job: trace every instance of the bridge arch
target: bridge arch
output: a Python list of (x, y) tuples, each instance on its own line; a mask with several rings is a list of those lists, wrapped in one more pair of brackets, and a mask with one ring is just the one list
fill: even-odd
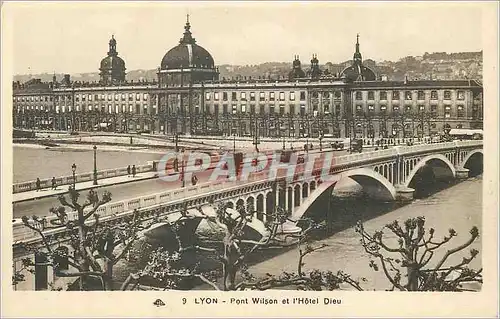
[[(452, 163), (448, 158), (449, 157), (441, 154), (435, 154), (424, 157), (413, 167), (413, 169), (408, 169), (407, 172), (409, 172), (405, 177), (404, 187), (408, 187), (411, 182), (420, 169), (426, 165), (429, 161), (438, 161), (446, 165), (450, 170), (452, 175), (455, 176), (455, 167)], [(408, 168), (408, 161), (405, 166)]]
[(466, 167), (465, 166), (471, 157), (472, 157), (477, 154), (479, 154), (483, 155), (483, 150), (481, 149), (477, 149), (470, 152), (466, 155), (464, 157), (459, 164), (461, 168), (462, 167)]
[(307, 198), (304, 198), (302, 204), (293, 211), (292, 218), (294, 220), (298, 220), (302, 217), (318, 198), (325, 195), (330, 196), (337, 182), (344, 178), (350, 178), (362, 186), (364, 191), (371, 197), (379, 199), (392, 201), (396, 199), (396, 189), (385, 177), (368, 167), (364, 167), (362, 168), (354, 169), (331, 176), (330, 178), (322, 182), (315, 190), (311, 192)]

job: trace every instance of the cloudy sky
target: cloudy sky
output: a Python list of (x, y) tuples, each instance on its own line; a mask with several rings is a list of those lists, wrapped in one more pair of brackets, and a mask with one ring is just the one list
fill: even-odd
[(127, 70), (157, 68), (163, 56), (169, 49), (177, 44), (182, 35), (187, 13), (189, 12), (193, 35), (198, 44), (206, 48), (214, 57), (216, 64), (254, 64), (272, 61), (291, 61), (297, 53), (305, 64), (315, 52), (321, 63), (346, 61), (352, 57), (356, 36), (359, 32), (362, 56), (378, 61), (395, 60), (408, 55), (421, 55), (425, 52), (444, 51), (448, 52), (477, 51), (482, 49), (482, 9), (474, 3), (363, 3), (353, 4), (334, 2), (298, 3), (291, 2), (279, 3), (228, 3), (188, 2), (162, 3), (158, 2), (140, 3), (125, 2), (119, 3), (11, 3), (4, 6), (3, 14), (8, 16), (13, 38), (14, 74), (49, 72), (68, 73), (93, 72), (98, 70), (99, 62), (106, 54), (110, 37), (113, 33), (117, 41), (117, 51), (126, 62)]

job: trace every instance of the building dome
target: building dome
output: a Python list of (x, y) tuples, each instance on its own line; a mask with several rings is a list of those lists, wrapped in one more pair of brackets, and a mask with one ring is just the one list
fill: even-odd
[(113, 35), (109, 42), (109, 50), (106, 57), (101, 60), (100, 68), (101, 83), (108, 84), (116, 82), (121, 82), (125, 81), (125, 71), (126, 69), (124, 60), (118, 56), (118, 52), (116, 50), (116, 41)]
[(350, 81), (375, 81), (376, 77), (375, 73), (369, 68), (362, 64), (362, 56), (359, 49), (360, 45), (359, 44), (359, 35), (357, 35), (356, 50), (353, 57), (353, 64), (342, 71), (340, 75), (341, 78), (346, 79)]
[(117, 56), (107, 56), (101, 60), (100, 67), (101, 71), (103, 69), (125, 69), (125, 63), (123, 59)]
[(376, 75), (371, 69), (360, 64), (356, 64), (345, 68), (342, 72), (340, 77), (345, 78), (351, 81), (375, 81), (376, 79)]
[(185, 26), (185, 30), (183, 38), (181, 38), (179, 44), (167, 52), (164, 56), (161, 62), (161, 70), (196, 68), (205, 69), (214, 69), (214, 59), (207, 50), (197, 44), (190, 31), (190, 24), (188, 20)]

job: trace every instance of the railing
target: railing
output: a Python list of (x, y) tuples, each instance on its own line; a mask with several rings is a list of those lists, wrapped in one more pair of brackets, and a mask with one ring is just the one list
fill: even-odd
[[(93, 180), (93, 172), (88, 172), (75, 175), (75, 182), (72, 175), (68, 176), (55, 177), (56, 182), (56, 186), (67, 185), (73, 184), (73, 182), (77, 183), (91, 181)], [(113, 177), (123, 176), (128, 174), (127, 168), (118, 168), (116, 169), (103, 170), (97, 172), (97, 180), (101, 179)], [(27, 182), (13, 184), (13, 193), (17, 193), (35, 190), (37, 190), (36, 181), (29, 181)], [(136, 172), (138, 173), (149, 172), (153, 170), (153, 163), (148, 163), (150, 164), (136, 166)], [(52, 187), (52, 178), (45, 179), (40, 179), (40, 189)]]
[[(269, 181), (269, 174), (265, 171), (253, 173), (248, 181), (234, 181), (228, 180), (203, 183), (198, 185), (172, 190), (130, 199), (124, 201), (111, 203), (99, 207), (96, 212), (101, 217), (107, 217), (128, 212), (132, 212), (134, 210), (167, 203), (178, 200), (195, 197), (199, 195), (221, 190), (227, 192), (240, 189), (242, 187)], [(457, 147), (476, 147), (484, 145), (482, 141), (456, 141), (452, 142), (404, 147), (397, 147), (385, 150), (368, 152), (360, 154), (354, 154), (336, 157), (332, 167), (336, 167), (361, 161), (381, 159), (404, 154), (408, 154), (425, 151), (453, 149)], [(13, 223), (13, 233), (14, 241), (23, 241), (34, 237), (38, 234), (23, 225), (22, 221), (18, 220)], [(71, 212), (67, 214), (69, 220), (74, 220), (78, 217), (76, 212)], [(297, 164), (296, 171), (304, 171), (307, 163)], [(50, 221), (58, 218), (54, 216), (46, 217), (46, 223), (50, 225)], [(276, 178), (283, 178), (287, 174), (282, 172)], [(91, 209), (87, 207), (87, 212)]]

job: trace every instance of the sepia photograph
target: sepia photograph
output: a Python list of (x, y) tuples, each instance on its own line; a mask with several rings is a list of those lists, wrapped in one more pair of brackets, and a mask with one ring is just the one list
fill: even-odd
[[(19, 306), (9, 305), (10, 314), (24, 313), (21, 296), (47, 302), (31, 312), (36, 315), (93, 314), (89, 307), (97, 295), (98, 308), (134, 309), (147, 316), (216, 315), (248, 316), (251, 308), (260, 316), (324, 316), (389, 315), (388, 310), (368, 312), (360, 309), (376, 303), (373, 292), (386, 304), (398, 304), (398, 298), (413, 306), (391, 311), (399, 316), (454, 315), (498, 316), (498, 3), (334, 2), (10, 2), (2, 4), (2, 288)], [(61, 298), (68, 301), (62, 309), (55, 309)]]

